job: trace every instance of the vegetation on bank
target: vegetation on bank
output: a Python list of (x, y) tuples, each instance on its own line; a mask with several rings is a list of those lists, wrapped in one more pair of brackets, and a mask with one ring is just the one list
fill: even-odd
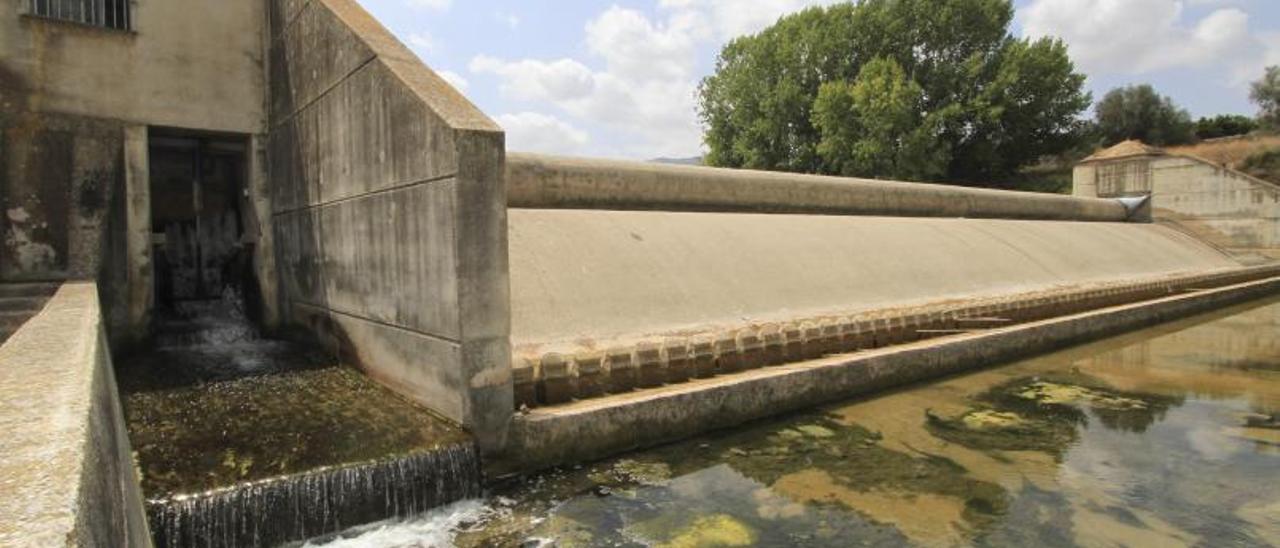
[[(1273, 67), (1253, 86), (1251, 98), (1261, 109), (1257, 119), (1232, 114), (1193, 119), (1188, 112), (1149, 85), (1124, 86), (1107, 93), (1096, 105), (1093, 119), (1082, 117), (1093, 101), (1061, 40), (1016, 38), (1010, 31), (1014, 10), (1010, 0), (866, 0), (807, 9), (783, 18), (760, 33), (733, 39), (719, 54), (715, 70), (699, 87), (699, 113), (705, 129), (705, 165), (983, 186), (1047, 192), (1070, 192), (1071, 166), (1099, 148), (1134, 138), (1156, 146), (1192, 145), (1201, 141), (1280, 129), (1280, 67)], [(1272, 161), (1261, 156), (1250, 165), (1265, 178), (1276, 176)]]

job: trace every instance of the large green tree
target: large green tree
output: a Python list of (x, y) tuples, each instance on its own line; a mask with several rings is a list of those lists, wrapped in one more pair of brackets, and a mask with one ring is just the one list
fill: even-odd
[(1260, 106), (1259, 120), (1262, 124), (1273, 130), (1280, 130), (1280, 66), (1272, 66), (1267, 68), (1266, 72), (1263, 78), (1252, 84), (1251, 99)]
[(1009, 0), (867, 0), (810, 9), (783, 18), (761, 33), (732, 40), (720, 53), (715, 72), (700, 86), (700, 114), (706, 130), (707, 162), (713, 165), (776, 170), (991, 184), (1004, 178), (1036, 159), (1068, 150), (1077, 143), (1081, 124), (1077, 116), (1092, 103), (1061, 42), (1053, 39), (1028, 40), (1012, 38), (1008, 29), (1014, 13)]
[(1195, 126), (1188, 112), (1174, 104), (1170, 98), (1160, 95), (1148, 84), (1117, 88), (1107, 93), (1095, 108), (1097, 126), (1105, 145), (1111, 145), (1125, 140), (1136, 139), (1156, 146), (1186, 144), (1195, 141)]

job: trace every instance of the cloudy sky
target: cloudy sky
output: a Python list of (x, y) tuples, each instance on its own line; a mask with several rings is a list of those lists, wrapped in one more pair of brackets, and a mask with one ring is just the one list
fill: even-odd
[[(510, 150), (643, 159), (697, 156), (702, 149), (694, 96), (697, 82), (712, 71), (715, 55), (729, 38), (762, 29), (781, 15), (824, 0), (359, 0), (400, 38), (507, 130)], [(1266, 65), (1280, 64), (1280, 0), (1017, 0), (1016, 34), (1033, 36), (1054, 35), (1066, 39), (1078, 68), (1086, 73), (1096, 98), (1113, 86), (1149, 82), (1197, 116), (1225, 113), (1253, 114), (1254, 108), (1248, 101), (1248, 82), (1260, 77)]]

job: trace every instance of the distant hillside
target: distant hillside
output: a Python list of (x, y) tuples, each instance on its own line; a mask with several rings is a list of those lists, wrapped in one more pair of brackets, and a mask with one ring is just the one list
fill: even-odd
[(681, 158), (657, 158), (649, 161), (655, 163), (699, 166), (703, 165), (703, 159), (700, 155), (695, 157)]
[(1253, 134), (1249, 135), (1206, 140), (1193, 145), (1169, 147), (1165, 149), (1168, 153), (1192, 155), (1220, 165), (1225, 165), (1234, 169), (1239, 169), (1241, 165), (1248, 157), (1272, 150), (1280, 150), (1280, 135), (1268, 134)]

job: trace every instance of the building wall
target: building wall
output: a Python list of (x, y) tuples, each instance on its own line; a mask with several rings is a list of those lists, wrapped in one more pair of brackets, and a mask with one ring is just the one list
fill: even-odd
[(1188, 157), (1170, 156), (1153, 162), (1153, 210), (1157, 218), (1180, 224), (1214, 244), (1255, 260), (1280, 259), (1280, 186), (1219, 166)]
[[(1154, 220), (1177, 227), (1229, 252), (1248, 263), (1280, 259), (1280, 186), (1200, 159), (1186, 156), (1169, 155), (1142, 159), (1084, 163), (1076, 167), (1074, 184), (1076, 196), (1097, 197), (1150, 194)], [(1110, 184), (1104, 184), (1110, 174)]]
[[(104, 302), (113, 341), (144, 336), (149, 315), (150, 274), (146, 155), (147, 128), (156, 126), (253, 135), (265, 132), (266, 103), (264, 61), (266, 6), (258, 0), (135, 0), (132, 31), (105, 29), (26, 15), (28, 0), (0, 0), (0, 211), (0, 280), (97, 278), (102, 282)], [(264, 165), (251, 159), (250, 183), (256, 200), (262, 194)], [(134, 140), (142, 155), (125, 162), (125, 142)], [(266, 277), (259, 283), (270, 293), (275, 284)], [(271, 264), (262, 264), (258, 272), (271, 276)], [(269, 234), (257, 246), (270, 250)]]
[(289, 321), (321, 336), (336, 347), (345, 360), (361, 367), (373, 378), (471, 429), (485, 449), (500, 448), (512, 407), (507, 286), (506, 199), (503, 175), (504, 139), (500, 129), (422, 63), (352, 0), (275, 0), (271, 2), (271, 116), (268, 155), (279, 267)]
[(24, 15), (28, 0), (5, 0), (0, 5), (0, 81), (5, 81), (5, 103), (22, 110), (101, 118), (141, 124), (242, 133), (260, 133), (265, 121), (263, 55), (265, 5), (259, 0), (134, 0), (132, 33), (85, 26)]

